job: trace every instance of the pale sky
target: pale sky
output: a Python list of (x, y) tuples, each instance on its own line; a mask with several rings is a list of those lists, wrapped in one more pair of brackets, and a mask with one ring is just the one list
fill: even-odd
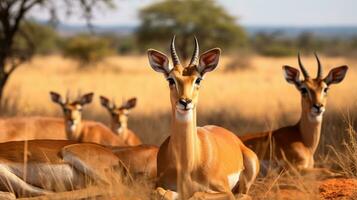
[[(223, 6), (231, 14), (239, 18), (239, 23), (246, 25), (288, 26), (357, 26), (357, 0), (268, 0), (217, 0), (217, 3)], [(137, 25), (139, 22), (137, 14), (140, 9), (145, 6), (158, 0), (114, 0), (117, 4), (117, 9), (112, 11), (96, 11), (94, 14), (95, 17), (93, 21), (94, 25)], [(66, 17), (63, 12), (60, 17), (64, 23), (71, 24), (85, 24), (85, 22), (77, 17)], [(47, 19), (46, 15), (37, 8), (29, 14), (32, 16), (41, 19)]]

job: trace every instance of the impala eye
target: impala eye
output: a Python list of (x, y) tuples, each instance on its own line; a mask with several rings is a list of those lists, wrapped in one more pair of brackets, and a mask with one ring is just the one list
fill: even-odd
[(167, 81), (168, 81), (170, 86), (175, 84), (175, 82), (173, 78), (168, 78)]
[(200, 85), (200, 84), (202, 80), (201, 78), (197, 78), (195, 82), (196, 85)]
[(306, 95), (308, 92), (307, 88), (303, 88), (305, 87), (301, 88), (300, 89), (301, 93), (304, 95)]
[(325, 90), (323, 90), (325, 94), (328, 92), (329, 88), (327, 87), (325, 88), (323, 89)]

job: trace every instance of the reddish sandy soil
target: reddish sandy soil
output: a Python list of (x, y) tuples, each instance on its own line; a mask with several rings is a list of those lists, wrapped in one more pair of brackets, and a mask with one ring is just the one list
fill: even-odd
[(330, 179), (323, 181), (319, 188), (320, 194), (321, 199), (328, 200), (336, 199), (341, 200), (348, 200), (357, 200), (357, 180), (355, 179)]
[[(282, 189), (275, 193), (265, 197), (268, 199), (287, 200), (302, 200), (309, 199), (316, 200), (314, 199), (323, 200), (357, 200), (357, 179), (346, 179), (340, 178), (338, 179), (330, 179), (316, 182), (318, 189), (318, 191), (307, 194), (303, 192), (296, 189)], [(313, 185), (310, 187), (314, 187)]]

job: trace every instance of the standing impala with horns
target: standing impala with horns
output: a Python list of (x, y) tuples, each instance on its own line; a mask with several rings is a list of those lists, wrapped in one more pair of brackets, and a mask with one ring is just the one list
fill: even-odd
[(203, 53), (199, 58), (199, 45), (195, 37), (195, 48), (191, 61), (187, 67), (182, 66), (176, 53), (174, 44), (175, 36), (171, 44), (171, 54), (174, 65), (169, 65), (169, 58), (164, 54), (158, 51), (152, 49), (148, 50), (148, 56), (151, 67), (158, 72), (163, 73), (169, 84), (172, 109), (172, 113), (171, 134), (160, 147), (157, 159), (157, 170), (158, 178), (156, 194), (161, 198), (172, 199), (214, 199), (219, 198), (230, 199), (234, 199), (233, 193), (238, 193), (246, 194), (254, 180), (259, 170), (259, 162), (254, 152), (249, 149), (231, 132), (223, 128), (215, 126), (196, 127), (196, 109), (200, 84), (204, 77), (205, 73), (209, 72), (215, 69), (218, 63), (220, 54), (220, 49), (216, 48)]
[(324, 79), (322, 69), (319, 57), (315, 54), (318, 66), (317, 74), (317, 78), (311, 78), (309, 74), (303, 65), (299, 53), (298, 58), (299, 65), (305, 80), (300, 80), (299, 71), (293, 67), (287, 66), (283, 66), (284, 75), (287, 82), (295, 85), (301, 95), (301, 117), (297, 124), (281, 128), (277, 130), (263, 133), (244, 135), (240, 137), (245, 144), (256, 152), (259, 158), (267, 160), (271, 158), (278, 160), (286, 161), (285, 164), (288, 164), (305, 173), (321, 173), (325, 175), (331, 175), (333, 174), (324, 168), (314, 168), (314, 154), (317, 148), (320, 139), (322, 119), (326, 104), (328, 90), (331, 85), (339, 83), (343, 80), (348, 69), (348, 66), (342, 66), (332, 69)]

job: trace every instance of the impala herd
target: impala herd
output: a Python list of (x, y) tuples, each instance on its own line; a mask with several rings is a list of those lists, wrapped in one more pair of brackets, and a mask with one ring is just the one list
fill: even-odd
[(175, 49), (175, 36), (170, 45), (172, 64), (165, 54), (153, 49), (148, 49), (148, 59), (152, 69), (164, 75), (169, 84), (171, 107), (171, 127), (168, 131), (170, 135), (159, 147), (143, 144), (137, 135), (129, 129), (127, 124), (129, 111), (136, 106), (136, 98), (129, 99), (119, 106), (104, 96), (100, 96), (101, 105), (108, 111), (111, 117), (111, 122), (109, 127), (97, 122), (82, 119), (82, 111), (86, 105), (92, 102), (94, 94), (89, 93), (72, 100), (55, 92), (50, 92), (51, 100), (60, 106), (63, 112), (63, 118), (39, 117), (5, 118), (0, 120), (0, 191), (12, 193), (18, 197), (29, 197), (84, 188), (90, 183), (110, 184), (113, 178), (122, 178), (126, 176), (133, 178), (146, 178), (156, 184), (150, 199), (249, 199), (248, 193), (260, 170), (272, 165), (287, 170), (293, 168), (302, 173), (310, 173), (334, 176), (333, 172), (325, 168), (314, 168), (314, 154), (319, 143), (323, 114), (325, 110), (327, 95), (330, 85), (342, 82), (349, 67), (345, 66), (334, 68), (324, 78), (322, 64), (315, 53), (318, 68), (316, 78), (312, 78), (305, 68), (299, 54), (297, 59), (304, 79), (300, 79), (300, 70), (289, 66), (282, 66), (286, 81), (294, 85), (301, 94), (301, 118), (295, 125), (261, 133), (238, 135), (220, 126), (209, 125), (202, 127), (197, 126), (197, 108), (200, 85), (202, 84), (207, 73), (212, 71), (217, 67), (221, 52), (218, 47), (200, 54), (198, 42), (194, 37), (194, 48), (192, 57), (187, 66), (181, 63)]

